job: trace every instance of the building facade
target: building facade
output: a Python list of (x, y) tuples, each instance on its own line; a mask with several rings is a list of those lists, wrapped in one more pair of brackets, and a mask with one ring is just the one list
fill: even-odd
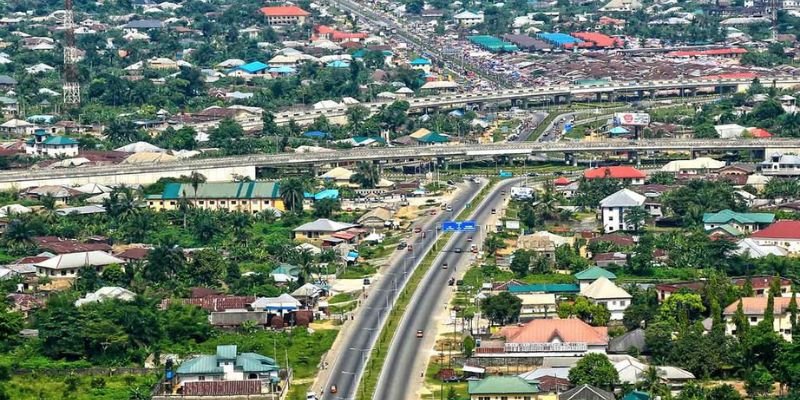
[(275, 182), (218, 182), (216, 183), (202, 183), (198, 185), (196, 190), (190, 183), (169, 183), (165, 186), (164, 191), (161, 195), (151, 195), (146, 198), (148, 207), (155, 210), (174, 210), (178, 208), (180, 203), (185, 201), (197, 208), (209, 210), (217, 210), (236, 211), (248, 213), (255, 213), (263, 211), (284, 211), (285, 207), (280, 194), (279, 184)]

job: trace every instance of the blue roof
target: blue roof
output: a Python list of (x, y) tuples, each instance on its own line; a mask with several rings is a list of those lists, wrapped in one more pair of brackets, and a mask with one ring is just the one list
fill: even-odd
[(377, 142), (382, 144), (386, 144), (386, 141), (381, 137), (375, 136), (377, 137), (363, 136), (356, 136), (352, 138), (353, 142), (359, 144), (365, 141), (369, 140), (373, 140)]
[(364, 49), (359, 49), (351, 54), (352, 57), (355, 58), (363, 58), (366, 54), (366, 50)]
[(531, 284), (529, 285), (516, 285), (508, 286), (508, 291), (511, 293), (534, 293), (538, 292), (543, 293), (578, 293), (580, 290), (578, 284)]
[(630, 133), (628, 132), (630, 131), (625, 128), (618, 126), (616, 127), (615, 127), (608, 131), (612, 134), (623, 134)]
[(59, 136), (53, 136), (44, 141), (45, 146), (46, 145), (77, 145), (78, 141), (75, 140), (67, 137)]
[(411, 65), (430, 65), (431, 63), (431, 61), (425, 58), (420, 57), (415, 59), (410, 62)]
[(581, 43), (581, 40), (564, 33), (540, 33), (538, 36), (542, 39), (553, 43), (558, 46), (563, 46), (569, 44), (574, 44)]
[(309, 131), (304, 133), (304, 136), (310, 138), (326, 138), (330, 136), (330, 134), (326, 132), (318, 131)]
[(326, 189), (314, 194), (314, 199), (317, 200), (329, 199), (333, 199), (335, 200), (339, 198), (339, 190), (337, 189)]
[(349, 68), (350, 64), (349, 62), (341, 60), (336, 60), (327, 64), (327, 67), (336, 68)]
[(254, 61), (234, 68), (240, 70), (250, 73), (255, 73), (260, 72), (269, 68), (270, 67), (266, 64), (258, 61)]
[(277, 67), (270, 67), (268, 71), (268, 72), (273, 73), (286, 74), (295, 73), (296, 69), (292, 67), (288, 66), (281, 66)]

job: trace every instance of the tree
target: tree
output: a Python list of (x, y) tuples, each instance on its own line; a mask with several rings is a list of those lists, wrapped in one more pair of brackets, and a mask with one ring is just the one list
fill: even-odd
[(602, 304), (594, 304), (585, 297), (579, 296), (573, 303), (565, 302), (561, 302), (558, 307), (558, 314), (560, 318), (576, 317), (594, 326), (603, 326), (607, 324), (610, 319), (610, 311)]
[(707, 400), (741, 400), (741, 396), (735, 388), (729, 384), (723, 384), (715, 387), (708, 392)]
[(706, 309), (699, 294), (691, 293), (682, 293), (678, 292), (671, 295), (663, 302), (659, 309), (658, 316), (660, 320), (672, 322), (675, 325), (680, 325), (684, 326), (693, 321), (697, 320)]
[(669, 185), (675, 183), (675, 176), (671, 173), (662, 171), (658, 171), (648, 176), (648, 182), (652, 184)]
[(779, 356), (777, 362), (777, 376), (778, 381), (789, 389), (790, 393), (798, 393), (800, 390), (800, 342), (795, 338), (793, 342), (784, 342)]
[(104, 132), (108, 141), (109, 141), (115, 146), (120, 146), (132, 143), (146, 139), (146, 135), (136, 128), (136, 127), (131, 121), (127, 120), (113, 119)]
[(219, 287), (222, 279), (227, 269), (226, 263), (221, 254), (215, 250), (205, 249), (194, 254), (191, 263), (191, 267), (189, 278), (198, 286)]
[(500, 236), (495, 233), (489, 233), (486, 238), (484, 242), (484, 246), (488, 255), (493, 256), (495, 255), (497, 251), (505, 247), (505, 242)]
[(244, 135), (244, 131), (241, 125), (231, 118), (226, 118), (219, 122), (218, 126), (210, 131), (209, 136), (209, 141), (212, 146), (223, 148), (226, 148), (230, 146), (232, 142), (241, 139)]
[(47, 306), (37, 312), (35, 321), (40, 333), (39, 337), (41, 341), (42, 351), (45, 355), (54, 359), (65, 358), (71, 360), (78, 359), (84, 355), (84, 345), (83, 340), (84, 318), (73, 304), (76, 296), (65, 293), (50, 297), (47, 302)]
[(314, 202), (314, 215), (319, 218), (329, 218), (337, 211), (341, 209), (341, 204), (338, 200), (334, 199), (322, 199)]
[(758, 397), (764, 396), (770, 393), (774, 380), (773, 376), (770, 373), (764, 366), (759, 364), (754, 369), (747, 373), (745, 380), (745, 388), (748, 394), (754, 399)]
[(798, 320), (797, 318), (798, 308), (796, 296), (796, 292), (793, 291), (790, 301), (787, 307), (787, 311), (789, 312), (790, 316), (790, 320), (792, 336), (800, 335), (797, 324)]
[(18, 312), (11, 311), (3, 304), (0, 309), (0, 348), (7, 351), (10, 346), (18, 341), (20, 332), (23, 327), (24, 320), (22, 315)]
[(280, 195), (287, 210), (298, 213), (301, 213), (303, 209), (303, 201), (306, 190), (306, 183), (300, 178), (293, 177), (282, 180), (279, 185), (279, 189)]
[(574, 385), (588, 384), (608, 390), (612, 390), (614, 385), (619, 381), (619, 377), (618, 372), (605, 354), (597, 353), (589, 353), (576, 363), (574, 367), (569, 371), (569, 380)]
[(627, 289), (632, 296), (631, 304), (625, 310), (623, 318), (623, 324), (628, 330), (632, 330), (641, 327), (642, 325), (647, 326), (657, 315), (659, 305), (657, 292), (651, 288), (644, 290), (632, 285), (632, 287)]
[(355, 173), (350, 180), (356, 183), (363, 188), (368, 189), (376, 188), (380, 181), (380, 173), (377, 166), (373, 163), (368, 161), (362, 161), (357, 164)]
[(514, 272), (517, 277), (523, 277), (528, 274), (530, 267), (532, 255), (532, 252), (524, 249), (518, 249), (513, 254), (513, 258), (510, 264), (509, 269)]
[(462, 346), (463, 348), (463, 352), (466, 358), (468, 358), (472, 356), (476, 344), (473, 337), (468, 335), (463, 340)]
[(497, 324), (502, 325), (517, 320), (521, 310), (522, 300), (508, 292), (502, 292), (497, 295), (484, 298), (481, 303), (481, 309), (484, 315), (489, 319), (492, 324)]
[(625, 209), (623, 217), (626, 226), (633, 226), (634, 231), (638, 232), (645, 223), (647, 219), (650, 215), (643, 207), (639, 206), (640, 207), (632, 207)]
[(346, 116), (351, 133), (355, 136), (362, 134), (362, 128), (366, 119), (369, 115), (369, 109), (361, 105), (356, 105), (348, 108), (346, 112)]

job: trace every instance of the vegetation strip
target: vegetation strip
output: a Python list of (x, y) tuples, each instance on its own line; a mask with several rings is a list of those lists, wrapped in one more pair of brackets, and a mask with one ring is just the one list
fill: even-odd
[[(413, 272), (394, 305), (382, 329), (376, 345), (371, 353), (360, 382), (360, 393), (356, 394), (356, 399), (367, 400), (373, 396), (389, 347), (393, 338), (394, 330), (390, 335), (390, 329), (398, 326), (410, 301), (417, 287), (428, 271), (437, 255), (437, 251), (429, 251), (420, 264)], [(478, 194), (470, 203), (480, 204), (500, 179), (493, 178)], [(459, 212), (458, 219), (468, 216), (472, 211), (474, 207), (469, 207)], [(435, 244), (446, 243), (450, 239), (451, 233), (441, 235)]]

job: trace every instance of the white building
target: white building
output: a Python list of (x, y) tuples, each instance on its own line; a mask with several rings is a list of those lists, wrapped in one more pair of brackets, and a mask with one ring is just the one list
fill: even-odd
[(800, 156), (793, 154), (783, 154), (775, 153), (768, 159), (758, 165), (758, 169), (762, 175), (767, 176), (792, 177), (796, 177), (800, 176)]
[(646, 199), (646, 197), (628, 189), (623, 189), (601, 200), (600, 205), (600, 209), (604, 232), (608, 233), (617, 231), (632, 230), (636, 228), (625, 220), (625, 211), (635, 207), (643, 207)]
[(480, 24), (484, 23), (484, 15), (482, 11), (476, 13), (469, 11), (462, 11), (462, 12), (455, 14), (453, 18), (457, 25), (464, 27), (471, 27)]
[(84, 268), (95, 268), (98, 272), (102, 272), (104, 268), (110, 265), (124, 265), (125, 261), (102, 251), (90, 251), (86, 252), (69, 253), (58, 255), (39, 263), (34, 264), (39, 276), (46, 276), (52, 278), (73, 278), (77, 277), (80, 270)]
[(743, 136), (744, 132), (746, 132), (746, 128), (740, 125), (736, 124), (725, 124), (713, 126), (719, 137), (723, 139), (735, 138), (739, 138)]
[(774, 223), (769, 226), (750, 235), (750, 239), (760, 246), (777, 246), (782, 248), (795, 255), (800, 253), (800, 221), (788, 220), (782, 220)]
[[(773, 330), (780, 335), (787, 341), (792, 341), (790, 314), (788, 307), (792, 297), (774, 297), (774, 301), (773, 314), (774, 318), (773, 325)], [(741, 299), (743, 312), (750, 326), (758, 325), (762, 321), (768, 302), (768, 297), (746, 297)], [(736, 301), (726, 307), (723, 314), (726, 324), (726, 334), (731, 335), (736, 334), (736, 326), (734, 322), (734, 317), (740, 301)]]
[[(219, 381), (232, 382), (240, 382), (237, 386), (235, 395), (260, 395), (273, 392), (273, 382), (278, 380), (279, 367), (275, 360), (255, 353), (239, 353), (236, 345), (222, 345), (217, 347), (215, 355), (201, 355), (186, 360), (176, 370), (178, 384), (183, 390), (184, 395), (203, 395), (205, 391), (212, 390), (215, 385), (223, 385)], [(234, 385), (229, 385), (229, 390)]]
[(46, 156), (51, 158), (66, 157), (73, 157), (78, 155), (79, 151), (79, 144), (77, 140), (62, 136), (52, 135), (44, 130), (38, 130), (34, 132), (33, 138), (27, 141), (25, 149), (27, 154), (32, 155)]
[(623, 289), (617, 286), (606, 277), (600, 277), (591, 284), (581, 291), (581, 295), (585, 296), (592, 302), (596, 304), (602, 304), (608, 309), (611, 314), (611, 320), (622, 320), (625, 311), (631, 302), (632, 296)]

